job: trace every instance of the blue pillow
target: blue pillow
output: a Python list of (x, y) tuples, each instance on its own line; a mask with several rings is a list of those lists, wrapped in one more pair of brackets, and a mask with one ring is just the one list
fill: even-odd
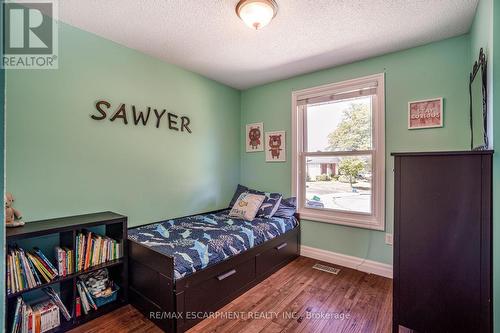
[(274, 215), (276, 217), (282, 217), (287, 218), (291, 217), (295, 214), (296, 210), (296, 200), (295, 196), (290, 198), (282, 199), (277, 210)]
[(279, 206), (282, 199), (282, 195), (278, 193), (263, 193), (265, 196), (265, 198), (257, 213), (257, 217), (269, 218), (273, 217), (276, 212), (277, 211)]

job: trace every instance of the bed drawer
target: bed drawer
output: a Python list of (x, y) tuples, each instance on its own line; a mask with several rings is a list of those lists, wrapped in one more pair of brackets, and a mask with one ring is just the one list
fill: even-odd
[[(172, 285), (172, 281), (165, 276), (138, 262), (131, 259), (131, 264), (132, 268), (129, 272), (130, 288), (136, 292), (139, 292), (151, 302), (165, 311), (172, 311), (174, 307), (172, 294), (173, 290)], [(153, 281), (156, 283), (151, 283)]]
[(293, 257), (295, 257), (298, 253), (298, 243), (296, 234), (292, 234), (284, 240), (274, 245), (269, 249), (261, 253), (256, 256), (256, 272), (257, 276), (258, 276), (268, 271), (278, 265)]
[(237, 265), (226, 267), (222, 272), (196, 284), (188, 287), (185, 291), (185, 304), (184, 308), (186, 312), (208, 311), (213, 311), (218, 309), (219, 305), (223, 304), (226, 300), (231, 298), (237, 291), (243, 288), (255, 278), (255, 259), (253, 258)]

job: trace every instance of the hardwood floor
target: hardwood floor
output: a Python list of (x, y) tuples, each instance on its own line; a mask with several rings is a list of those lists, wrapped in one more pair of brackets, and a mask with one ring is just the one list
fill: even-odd
[[(191, 329), (188, 333), (225, 332), (257, 333), (294, 332), (319, 332), (324, 333), (341, 332), (352, 333), (357, 332), (380, 333), (391, 332), (392, 302), (392, 281), (389, 279), (338, 266), (342, 271), (336, 275), (312, 269), (312, 265), (319, 261), (308, 258), (300, 257), (218, 311), (219, 318), (207, 318)], [(93, 332), (138, 332), (161, 333), (159, 329), (133, 307), (129, 305), (97, 319), (70, 332), (74, 333)]]

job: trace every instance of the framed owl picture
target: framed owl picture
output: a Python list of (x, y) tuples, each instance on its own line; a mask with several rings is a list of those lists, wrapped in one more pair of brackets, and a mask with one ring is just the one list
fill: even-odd
[(265, 132), (266, 158), (266, 162), (286, 162), (286, 140), (285, 131), (276, 131), (272, 132)]
[(263, 134), (264, 136), (263, 127), (263, 123), (253, 123), (246, 125), (246, 152), (255, 152), (264, 151), (264, 145)]

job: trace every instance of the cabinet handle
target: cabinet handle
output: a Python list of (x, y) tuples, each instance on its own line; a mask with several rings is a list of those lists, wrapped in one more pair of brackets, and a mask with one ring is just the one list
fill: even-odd
[(286, 241), (285, 243), (283, 243), (275, 248), (277, 251), (278, 249), (278, 251), (287, 246), (287, 245)]
[(233, 269), (225, 273), (218, 276), (217, 277), (218, 280), (221, 281), (233, 275), (237, 272), (235, 269)]

